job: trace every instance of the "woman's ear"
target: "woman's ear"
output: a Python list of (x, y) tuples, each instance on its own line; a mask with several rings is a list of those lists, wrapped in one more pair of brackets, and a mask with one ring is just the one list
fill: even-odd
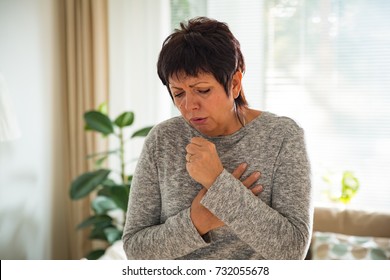
[(242, 78), (243, 76), (241, 71), (235, 71), (237, 72), (233, 75), (232, 82), (232, 89), (233, 97), (234, 99), (238, 98), (241, 91), (241, 84)]

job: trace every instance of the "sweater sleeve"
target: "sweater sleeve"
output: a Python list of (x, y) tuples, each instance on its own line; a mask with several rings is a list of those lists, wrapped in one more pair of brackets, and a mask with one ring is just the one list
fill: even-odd
[(201, 203), (232, 229), (238, 237), (266, 259), (303, 259), (307, 251), (311, 234), (312, 218), (310, 169), (304, 142), (303, 132), (299, 127), (286, 133), (280, 147), (273, 169), (272, 187), (272, 196), (271, 205), (269, 206), (241, 184), (242, 183), (225, 170), (220, 175), (203, 198)]
[(122, 239), (124, 244), (124, 249), (128, 259), (175, 259), (208, 245), (199, 234), (193, 224), (190, 217), (190, 207), (186, 208), (175, 215), (168, 218), (165, 222), (161, 223), (161, 199), (160, 188), (158, 182), (158, 172), (154, 161), (155, 157), (154, 153), (152, 137), (147, 137), (143, 150), (137, 164), (131, 188), (125, 226)]

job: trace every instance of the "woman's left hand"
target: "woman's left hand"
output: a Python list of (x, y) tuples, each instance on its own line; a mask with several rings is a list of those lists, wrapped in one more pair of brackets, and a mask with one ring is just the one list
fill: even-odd
[(186, 148), (187, 153), (186, 158), (187, 163), (186, 168), (190, 176), (196, 181), (202, 185), (208, 190), (220, 174), (221, 174), (223, 170), (223, 166), (221, 161), (218, 155), (215, 145), (207, 140), (203, 138), (199, 137), (193, 137), (191, 141)]

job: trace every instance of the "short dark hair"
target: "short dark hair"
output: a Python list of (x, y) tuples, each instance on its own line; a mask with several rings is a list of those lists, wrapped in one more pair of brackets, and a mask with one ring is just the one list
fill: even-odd
[[(238, 71), (245, 72), (245, 65), (244, 58), (241, 52), (239, 41), (234, 37), (227, 24), (216, 20), (205, 17), (198, 17), (189, 20), (187, 23), (182, 22), (179, 29), (175, 29), (173, 33), (167, 37), (163, 43), (159, 56), (157, 66), (158, 75), (162, 82), (167, 87), (172, 99), (173, 97), (169, 87), (169, 78), (174, 75), (178, 75), (183, 73), (189, 76), (196, 76), (200, 73), (211, 73), (215, 78), (224, 88), (228, 97), (230, 94), (229, 90), (233, 76)], [(248, 106), (241, 86), (241, 91), (239, 95), (235, 100), (238, 110)]]

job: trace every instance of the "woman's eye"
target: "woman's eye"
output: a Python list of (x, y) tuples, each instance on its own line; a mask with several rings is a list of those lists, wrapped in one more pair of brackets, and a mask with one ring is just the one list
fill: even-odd
[(206, 89), (204, 90), (198, 90), (199, 93), (204, 94), (208, 93), (210, 90), (211, 89)]
[(182, 96), (183, 96), (184, 92), (177, 92), (179, 93), (175, 93), (173, 94), (174, 98), (178, 98)]

